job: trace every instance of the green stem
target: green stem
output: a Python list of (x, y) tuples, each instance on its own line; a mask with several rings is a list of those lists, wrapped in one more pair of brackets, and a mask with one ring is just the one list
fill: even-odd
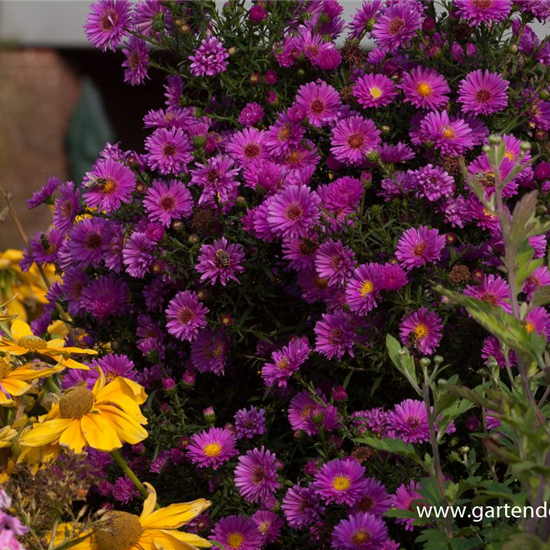
[(118, 450), (115, 450), (110, 453), (111, 455), (123, 471), (131, 480), (142, 496), (146, 498), (150, 495), (147, 489), (132, 470), (124, 458), (123, 458)]

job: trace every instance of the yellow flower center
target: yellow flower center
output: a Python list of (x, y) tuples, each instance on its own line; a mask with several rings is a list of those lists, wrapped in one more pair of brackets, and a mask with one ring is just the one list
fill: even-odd
[(10, 366), (4, 359), (0, 358), (0, 379), (4, 379), (9, 374), (10, 370)]
[(265, 535), (268, 531), (270, 526), (270, 522), (266, 521), (265, 521), (261, 523), (259, 527), (260, 532)]
[(227, 538), (227, 542), (229, 547), (233, 549), (237, 549), (241, 548), (244, 541), (244, 537), (242, 534), (238, 533), (230, 533)]
[(507, 150), (505, 153), (505, 157), (512, 161), (515, 161), (517, 157), (512, 151)]
[(45, 349), (47, 346), (47, 342), (43, 339), (37, 336), (33, 335), (28, 335), (23, 337), (18, 341), (18, 345), (30, 351), (35, 351)]
[(94, 530), (96, 544), (100, 550), (128, 550), (139, 543), (143, 530), (138, 516), (125, 512), (114, 512), (110, 514), (101, 527)]
[(414, 331), (416, 335), (419, 340), (423, 339), (427, 337), (429, 331), (428, 328), (425, 324), (418, 324), (415, 329)]
[(347, 490), (350, 486), (350, 481), (349, 477), (345, 476), (336, 476), (333, 480), (332, 485), (334, 489), (338, 491), (342, 491)]
[(453, 128), (449, 126), (448, 126), (444, 128), (443, 129), (443, 138), (446, 139), (450, 140), (455, 138), (455, 132)]
[(363, 529), (359, 529), (352, 534), (351, 539), (352, 543), (356, 545), (359, 545), (364, 543), (370, 540), (370, 533), (366, 531)]
[(424, 97), (428, 97), (432, 94), (432, 90), (431, 86), (427, 83), (426, 82), (422, 82), (418, 84), (417, 88), (417, 92), (420, 96)]
[(208, 444), (203, 448), (204, 453), (208, 456), (211, 457), (215, 457), (219, 455), (222, 449), (222, 447), (217, 443), (213, 442)]
[(286, 370), (290, 365), (288, 358), (284, 357), (276, 363), (276, 367), (280, 370)]
[(85, 387), (81, 386), (76, 386), (65, 391), (61, 397), (59, 403), (60, 417), (66, 419), (80, 419), (85, 415), (91, 411), (95, 403), (95, 399), (91, 391)]
[(533, 322), (531, 321), (527, 321), (526, 325), (526, 329), (529, 334), (535, 331), (535, 326)]
[(369, 91), (371, 96), (373, 99), (377, 99), (381, 97), (382, 95), (382, 91), (379, 87), (375, 86), (373, 86)]
[(115, 191), (118, 187), (117, 182), (111, 179), (106, 179), (104, 186), (103, 184), (102, 193), (105, 194), (109, 194)]
[(491, 211), (484, 207), (483, 210), (483, 214), (491, 219), (494, 219), (496, 216), (497, 215), (491, 212)]
[(366, 280), (362, 285), (360, 291), (361, 297), (365, 297), (372, 292), (373, 288), (373, 284), (370, 280)]

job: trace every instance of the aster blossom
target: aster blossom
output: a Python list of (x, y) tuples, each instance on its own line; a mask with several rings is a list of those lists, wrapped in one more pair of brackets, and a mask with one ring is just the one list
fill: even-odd
[(301, 528), (311, 524), (320, 519), (325, 510), (319, 499), (318, 494), (313, 486), (303, 487), (298, 483), (288, 490), (283, 499), (281, 506), (286, 519), (289, 525), (294, 528)]
[(335, 459), (324, 464), (319, 473), (315, 476), (315, 480), (313, 484), (319, 495), (328, 503), (334, 502), (340, 504), (353, 505), (360, 497), (366, 488), (365, 468), (352, 458), (345, 459)]
[(390, 4), (383, 8), (373, 27), (372, 35), (381, 49), (386, 52), (390, 52), (409, 43), (421, 27), (423, 17), (419, 9), (411, 2), (399, 2), (394, 4)]
[(306, 338), (296, 338), (291, 341), (280, 349), (272, 353), (272, 362), (266, 363), (262, 368), (262, 376), (266, 385), (269, 386), (275, 385), (282, 386), (286, 386), (289, 379), (293, 375), (308, 358), (311, 350)]
[(132, 3), (127, 0), (99, 0), (91, 5), (84, 27), (88, 40), (92, 45), (105, 51), (108, 49), (115, 51), (122, 41), (130, 26), (131, 18)]
[(474, 146), (474, 142), (472, 129), (464, 119), (458, 118), (450, 118), (446, 111), (428, 113), (423, 119), (420, 124), (420, 132), (419, 139), (412, 139), (418, 143), (432, 143), (435, 148), (440, 150), (442, 154), (447, 155), (454, 156), (462, 154)]
[(409, 270), (413, 268), (422, 266), (428, 263), (432, 263), (438, 260), (445, 245), (445, 240), (444, 236), (440, 235), (438, 229), (430, 229), (424, 225), (417, 228), (411, 228), (405, 231), (397, 243), (396, 252), (396, 256), (404, 268)]
[(353, 88), (353, 94), (359, 104), (366, 108), (375, 108), (387, 105), (391, 103), (397, 94), (394, 84), (387, 76), (380, 74), (368, 74), (358, 79)]
[(145, 146), (148, 152), (147, 161), (151, 168), (159, 171), (162, 175), (173, 174), (177, 175), (182, 171), (187, 172), (187, 165), (192, 159), (191, 151), (192, 149), (189, 139), (180, 128), (159, 128), (150, 136), (145, 140)]
[(168, 227), (172, 221), (177, 220), (183, 217), (187, 217), (192, 213), (193, 205), (193, 200), (191, 194), (184, 184), (176, 180), (171, 180), (167, 182), (159, 180), (155, 180), (152, 185), (147, 191), (143, 203), (151, 221), (157, 221)]
[(444, 77), (432, 69), (421, 67), (417, 67), (404, 75), (401, 83), (399, 87), (403, 90), (405, 97), (404, 101), (413, 104), (416, 108), (431, 109), (436, 109), (443, 106), (448, 102), (449, 86)]
[(239, 283), (237, 276), (245, 270), (242, 264), (245, 257), (244, 248), (238, 244), (229, 243), (224, 236), (220, 240), (216, 241), (211, 245), (203, 245), (195, 267), (196, 271), (201, 274), (201, 281), (207, 281), (211, 284), (220, 283), (223, 287), (231, 280)]
[(478, 70), (468, 74), (464, 80), (459, 84), (459, 96), (457, 101), (461, 103), (464, 112), (477, 115), (481, 114), (485, 115), (494, 113), (505, 109), (508, 103), (508, 98), (507, 91), (509, 83), (496, 73), (492, 73), (487, 70)]
[(300, 87), (297, 92), (296, 105), (304, 110), (305, 114), (310, 124), (317, 127), (321, 127), (335, 119), (341, 106), (339, 95), (335, 89), (323, 81), (315, 83), (311, 82)]
[(366, 156), (374, 150), (380, 143), (380, 132), (376, 127), (373, 121), (359, 116), (353, 116), (345, 119), (338, 122), (332, 132), (331, 141), (332, 146), (331, 151), (337, 159), (355, 166), (360, 164), (364, 161)]
[(190, 71), (193, 76), (213, 76), (225, 71), (228, 64), (226, 60), (230, 56), (219, 39), (214, 36), (209, 36), (202, 40), (200, 45), (193, 55), (188, 57), (191, 62)]
[(425, 308), (420, 309), (405, 318), (400, 325), (400, 335), (402, 343), (406, 345), (410, 344), (412, 337), (417, 345), (420, 352), (425, 355), (430, 355), (434, 353), (438, 346), (442, 336), (442, 325), (440, 320), (434, 312), (430, 312)]
[(505, 19), (510, 13), (512, 6), (512, 0), (486, 0), (482, 2), (471, 0), (455, 0), (455, 8), (460, 17), (476, 25), (483, 23), (489, 24), (499, 22)]
[(246, 501), (252, 503), (265, 501), (268, 496), (272, 494), (281, 486), (277, 479), (277, 469), (278, 463), (276, 455), (262, 446), (260, 449), (253, 449), (249, 451), (243, 456), (239, 457), (238, 464), (235, 470), (235, 484), (241, 495)]
[(223, 545), (223, 548), (230, 550), (260, 550), (263, 543), (263, 538), (252, 519), (237, 515), (232, 515), (219, 520), (214, 529), (212, 536), (213, 540)]
[(350, 515), (348, 519), (341, 520), (335, 527), (332, 537), (332, 544), (334, 549), (341, 550), (372, 550), (382, 548), (382, 544), (387, 540), (388, 534), (387, 528), (385, 524), (382, 520), (371, 514), (367, 513), (362, 513)]
[(383, 287), (383, 283), (381, 276), (380, 265), (371, 263), (366, 265), (362, 265), (355, 269), (346, 286), (346, 302), (349, 306), (351, 311), (363, 315), (367, 313), (377, 306), (377, 301), (380, 291)]
[(166, 312), (166, 316), (168, 321), (166, 326), (169, 333), (181, 340), (193, 341), (196, 338), (200, 329), (206, 326), (206, 314), (210, 312), (203, 304), (199, 302), (198, 296), (193, 291), (181, 291), (169, 303)]
[(200, 433), (197, 433), (192, 436), (191, 444), (187, 447), (188, 456), (195, 465), (200, 468), (211, 467), (215, 470), (222, 464), (229, 460), (234, 456), (238, 454), (235, 437), (229, 430), (217, 428), (211, 428)]

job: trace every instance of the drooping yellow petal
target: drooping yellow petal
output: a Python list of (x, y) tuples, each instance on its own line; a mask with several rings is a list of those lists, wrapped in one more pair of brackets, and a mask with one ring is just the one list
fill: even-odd
[(69, 357), (64, 357), (61, 355), (55, 355), (48, 353), (46, 355), (55, 359), (58, 363), (64, 367), (69, 368), (81, 370), (90, 370), (90, 367), (82, 363), (76, 361)]
[(116, 402), (114, 396), (122, 394), (127, 396), (140, 405), (144, 403), (147, 397), (143, 386), (123, 377), (117, 377), (98, 392), (96, 396), (97, 401), (105, 400), (106, 401)]
[(187, 523), (208, 508), (212, 504), (204, 499), (199, 499), (194, 501), (186, 503), (176, 503), (156, 511), (151, 514), (146, 518), (141, 521), (144, 528), (169, 529), (176, 529)]
[(81, 424), (81, 420), (75, 419), (71, 419), (72, 422), (66, 430), (60, 435), (59, 444), (74, 451), (75, 453), (80, 454), (87, 445), (87, 442), (82, 431)]
[(13, 399), (9, 398), (5, 393), (0, 390), (0, 405), (5, 405), (13, 402)]
[(144, 501), (142, 513), (140, 517), (140, 521), (144, 526), (144, 521), (154, 512), (157, 500), (156, 491), (152, 485), (148, 483), (143, 484), (146, 486), (149, 492), (149, 495), (145, 501)]
[(156, 550), (195, 550), (195, 547), (172, 536), (168, 532), (164, 532), (160, 530), (146, 530), (142, 535), (139, 542), (140, 546), (147, 550), (149, 549)]
[(58, 418), (41, 423), (35, 423), (31, 429), (21, 437), (19, 441), (21, 445), (25, 446), (34, 447), (46, 445), (56, 442), (65, 430), (70, 426), (74, 419), (64, 419)]
[(31, 328), (28, 324), (20, 320), (17, 319), (13, 321), (10, 329), (13, 336), (16, 341), (17, 341), (26, 336), (33, 335)]
[(18, 356), (27, 354), (30, 351), (27, 349), (12, 343), (6, 340), (0, 342), (0, 351), (4, 352), (8, 352), (12, 355)]
[(17, 396), (23, 395), (25, 393), (31, 388), (31, 385), (24, 381), (12, 378), (8, 378), (1, 381), (1, 387), (9, 394)]
[(142, 401), (140, 396), (138, 400), (133, 390), (125, 383), (123, 378), (118, 377), (96, 393), (95, 395), (97, 407), (104, 403), (110, 403), (115, 404), (136, 421), (142, 424), (146, 424), (147, 420), (142, 414), (139, 405)]
[(36, 364), (30, 363), (12, 370), (7, 377), (9, 379), (15, 378), (19, 380), (34, 380), (40, 378), (45, 378), (62, 371), (65, 368), (61, 365), (57, 365), (53, 367), (48, 366), (44, 368), (37, 365), (45, 365), (45, 363), (40, 363)]
[(86, 414), (81, 421), (81, 429), (90, 447), (103, 451), (108, 452), (122, 447), (122, 443), (113, 426), (106, 417), (99, 414)]
[(0, 448), (4, 448), (11, 445), (11, 440), (17, 435), (17, 431), (10, 426), (6, 426), (0, 430)]
[[(71, 523), (62, 523), (57, 526), (52, 547), (54, 548), (64, 543), (75, 540), (82, 539), (77, 543), (69, 547), (73, 550), (93, 550), (98, 547), (93, 542), (93, 538), (90, 534), (90, 531), (80, 531), (80, 526), (76, 525), (77, 529), (75, 529), (75, 525)], [(47, 542), (49, 543), (53, 534), (50, 532), (47, 538)]]
[(213, 545), (207, 540), (197, 535), (173, 530), (169, 531), (163, 531), (163, 534), (167, 535), (176, 539), (181, 542), (185, 543), (189, 545), (193, 548), (209, 548)]
[(103, 405), (97, 407), (105, 417), (112, 425), (121, 441), (129, 443), (133, 445), (139, 443), (148, 437), (148, 432), (137, 422), (131, 417), (124, 412), (111, 405), (101, 404)]

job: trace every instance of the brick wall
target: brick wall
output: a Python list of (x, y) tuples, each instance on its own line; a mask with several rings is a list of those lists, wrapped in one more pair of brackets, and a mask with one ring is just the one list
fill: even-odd
[[(65, 150), (65, 136), (73, 109), (78, 99), (79, 91), (78, 77), (55, 50), (26, 48), (27, 49), (0, 50), (0, 183), (12, 193), (21, 220), (28, 234), (45, 229), (51, 220), (49, 209), (44, 206), (30, 212), (26, 209), (25, 200), (44, 184), (50, 176), (56, 176), (63, 180), (68, 179), (68, 166)], [(21, 242), (11, 223), (0, 221), (0, 249), (11, 247), (21, 247)]]

